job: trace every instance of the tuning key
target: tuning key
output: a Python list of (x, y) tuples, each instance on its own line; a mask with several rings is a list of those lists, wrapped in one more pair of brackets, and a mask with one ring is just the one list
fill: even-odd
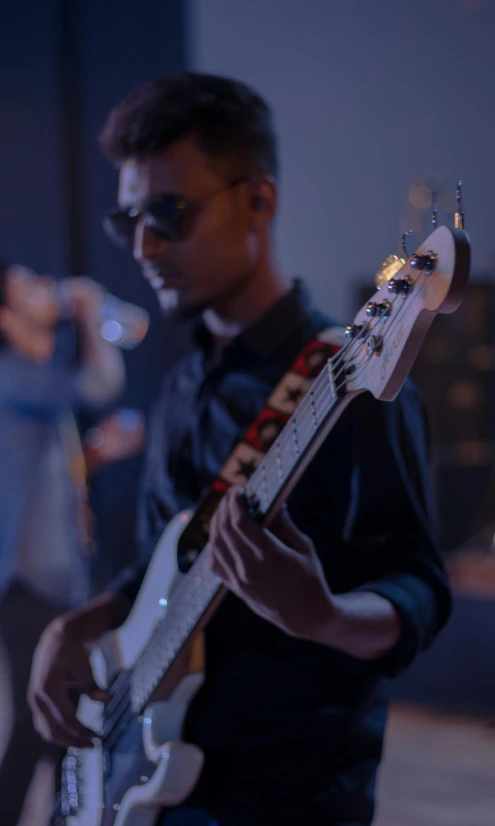
[(369, 302), (367, 306), (366, 312), (369, 317), (380, 317), (381, 320), (385, 320), (389, 317), (390, 313), (391, 304), (388, 300), (384, 300), (380, 302)]
[(408, 276), (398, 279), (393, 277), (387, 285), (388, 290), (392, 293), (407, 295), (411, 292), (413, 285), (412, 279)]
[(426, 274), (430, 274), (435, 268), (438, 260), (438, 255), (430, 250), (426, 253), (421, 255), (419, 253), (412, 256), (410, 263), (411, 268), (421, 271), (426, 271)]
[(360, 324), (353, 324), (345, 327), (345, 331), (344, 332), (346, 337), (350, 339), (354, 339), (358, 337), (362, 334), (363, 328), (366, 325)]

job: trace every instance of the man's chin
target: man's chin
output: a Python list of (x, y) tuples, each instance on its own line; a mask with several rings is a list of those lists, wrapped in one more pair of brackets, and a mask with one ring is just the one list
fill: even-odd
[(156, 292), (162, 315), (167, 320), (178, 323), (195, 319), (202, 313), (205, 308), (204, 304), (187, 304), (181, 301), (178, 290), (171, 290), (163, 289)]

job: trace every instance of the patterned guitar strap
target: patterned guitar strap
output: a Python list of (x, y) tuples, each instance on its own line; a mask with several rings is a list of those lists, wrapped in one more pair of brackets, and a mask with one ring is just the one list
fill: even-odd
[(192, 518), (179, 540), (178, 551), (179, 570), (187, 572), (207, 542), (209, 525), (212, 516), (225, 492), (233, 485), (244, 485), (255, 470), (299, 405), (324, 366), (341, 348), (345, 340), (343, 328), (333, 327), (325, 330), (306, 345), (271, 393), (265, 405), (237, 444), (210, 487), (203, 495)]

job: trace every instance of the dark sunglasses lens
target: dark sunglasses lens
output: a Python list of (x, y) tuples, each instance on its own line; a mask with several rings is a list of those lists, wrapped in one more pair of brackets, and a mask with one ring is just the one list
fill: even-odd
[(124, 247), (132, 246), (137, 216), (130, 211), (113, 209), (106, 214), (103, 218), (103, 227), (108, 237), (119, 246)]
[(163, 198), (148, 205), (145, 211), (147, 225), (160, 236), (169, 241), (178, 241), (184, 239), (186, 232), (186, 217), (184, 209), (180, 202), (170, 198)]

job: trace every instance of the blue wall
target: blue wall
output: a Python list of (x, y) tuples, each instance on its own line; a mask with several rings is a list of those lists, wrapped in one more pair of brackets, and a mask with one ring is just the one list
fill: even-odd
[[(494, 38), (495, 26), (495, 2), (485, 0), (293, 0), (188, 0), (191, 16), (191, 63), (197, 69), (231, 75), (256, 86), (273, 105), (280, 135), (282, 180), (278, 242), (281, 262), (287, 273), (304, 274), (318, 299), (328, 312), (347, 321), (355, 312), (355, 284), (366, 274), (372, 291), (372, 275), (388, 254), (399, 252), (402, 229), (416, 226), (422, 239), (432, 209), (416, 210), (409, 201), (409, 189), (422, 173), (435, 172), (448, 189), (440, 203), (451, 209), (457, 178), (464, 179), (467, 228), (473, 240), (473, 270), (492, 274), (495, 268), (495, 246), (493, 233), (495, 165), (495, 107), (491, 104), (495, 82)], [(452, 222), (452, 216), (441, 210), (439, 220)]]
[[(183, 0), (26, 0), (18, 5), (3, 3), (0, 18), (0, 258), (24, 263), (39, 271), (57, 275), (89, 273), (117, 295), (147, 307), (152, 319), (150, 332), (141, 347), (126, 356), (128, 373), (126, 404), (147, 409), (166, 366), (186, 348), (186, 331), (170, 330), (159, 322), (157, 303), (128, 254), (113, 247), (101, 230), (101, 214), (116, 201), (117, 174), (101, 155), (95, 140), (110, 107), (135, 86), (155, 76), (184, 68), (188, 54)], [(100, 474), (92, 485), (100, 527), (100, 541), (109, 564), (99, 572), (102, 580), (133, 555), (134, 505), (140, 460), (130, 460)]]

